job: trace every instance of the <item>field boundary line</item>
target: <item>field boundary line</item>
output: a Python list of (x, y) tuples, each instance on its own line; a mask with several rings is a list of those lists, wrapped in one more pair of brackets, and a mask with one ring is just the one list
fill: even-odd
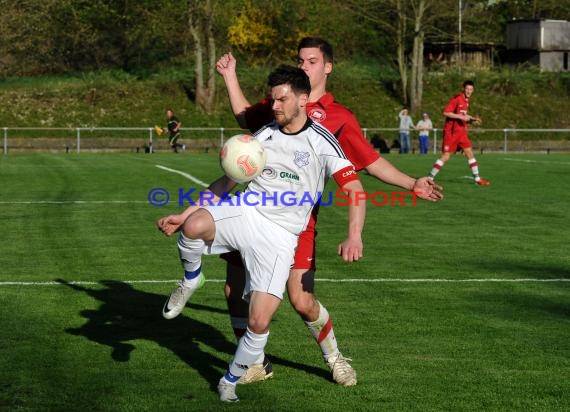
[(71, 200), (63, 201), (39, 200), (37, 201), (0, 201), (0, 204), (121, 204), (144, 203), (148, 203), (148, 200), (144, 201), (132, 200)]
[[(565, 282), (570, 282), (570, 278), (547, 278), (543, 279), (537, 278), (515, 278), (511, 279), (503, 278), (478, 278), (456, 279), (432, 278), (376, 278), (370, 279), (358, 278), (344, 279), (316, 278), (316, 282), (333, 283), (542, 283)], [(92, 285), (101, 284), (102, 281), (71, 281), (67, 282), (47, 281), (40, 282), (28, 281), (0, 281), (0, 286), (53, 286), (70, 284), (71, 285)], [(149, 284), (176, 283), (180, 279), (158, 280), (154, 280), (104, 280), (110, 283), (114, 282), (118, 283), (137, 284)], [(220, 283), (225, 282), (225, 279), (206, 279), (206, 282), (215, 283)]]
[(192, 175), (188, 173), (178, 170), (166, 167), (166, 166), (159, 165), (155, 165), (156, 167), (169, 172), (178, 174), (206, 188), (210, 185), (204, 182)]
[(505, 158), (503, 158), (503, 160), (510, 161), (526, 163), (538, 163), (551, 164), (555, 164), (570, 165), (570, 162), (552, 161), (533, 160), (527, 159), (506, 158)]
[(397, 283), (489, 283), (512, 282), (516, 283), (533, 282), (570, 282), (570, 278), (548, 278), (544, 279), (536, 278), (515, 278), (511, 279), (503, 278), (478, 278), (456, 279), (434, 278), (384, 278), (362, 279), (354, 278), (356, 279), (329, 279), (323, 278), (314, 280), (319, 281), (337, 283), (351, 282), (358, 283), (396, 282)]

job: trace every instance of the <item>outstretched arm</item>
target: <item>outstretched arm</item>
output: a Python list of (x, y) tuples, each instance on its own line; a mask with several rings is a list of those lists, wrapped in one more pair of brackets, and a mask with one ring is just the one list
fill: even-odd
[(415, 179), (400, 171), (387, 160), (381, 157), (365, 168), (368, 173), (373, 176), (386, 183), (406, 189), (415, 192), (418, 197), (424, 200), (436, 202), (443, 198), (443, 194), (441, 193), (442, 187), (436, 184), (430, 179), (426, 177)]
[(360, 181), (361, 180), (353, 180), (345, 184), (340, 190), (344, 191), (350, 198), (350, 202), (348, 205), (348, 232), (347, 237), (338, 247), (338, 254), (347, 262), (351, 262), (359, 260), (363, 255), (363, 245), (361, 236), (364, 225), (366, 208), (366, 201), (358, 196), (365, 192)]
[(250, 103), (244, 95), (237, 76), (236, 69), (237, 62), (231, 52), (230, 52), (223, 55), (218, 61), (216, 65), (216, 68), (219, 74), (223, 77), (226, 87), (232, 110), (237, 121), (240, 127), (244, 129), (248, 129), (245, 117), (245, 110), (252, 105)]
[[(188, 217), (198, 209), (202, 208), (202, 205), (196, 204), (187, 207), (182, 213), (169, 215), (161, 218), (157, 221), (157, 228), (167, 236), (170, 236), (181, 229), (182, 226)], [(207, 199), (213, 203), (217, 203), (222, 195), (225, 193), (229, 193), (237, 184), (226, 176), (223, 176), (211, 184), (203, 193), (212, 193)]]

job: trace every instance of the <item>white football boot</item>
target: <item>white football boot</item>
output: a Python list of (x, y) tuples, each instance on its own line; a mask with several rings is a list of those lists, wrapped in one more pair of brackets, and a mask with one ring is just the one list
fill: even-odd
[(163, 308), (162, 312), (164, 319), (172, 319), (178, 316), (183, 310), (187, 302), (195, 291), (204, 285), (205, 278), (202, 272), (200, 273), (194, 287), (188, 286), (183, 280), (179, 282), (177, 288), (173, 291)]
[(343, 386), (352, 386), (356, 385), (357, 381), (356, 372), (349, 363), (353, 359), (345, 358), (339, 351), (338, 353), (330, 356), (326, 361), (327, 364), (333, 375), (333, 379), (339, 384)]
[(272, 362), (265, 356), (262, 363), (258, 364), (254, 364), (249, 367), (244, 375), (241, 376), (237, 382), (239, 384), (249, 384), (255, 382), (262, 381), (273, 377)]
[(220, 397), (220, 400), (224, 402), (238, 402), (239, 400), (236, 394), (236, 385), (232, 384), (227, 381), (222, 377), (219, 382), (217, 389)]

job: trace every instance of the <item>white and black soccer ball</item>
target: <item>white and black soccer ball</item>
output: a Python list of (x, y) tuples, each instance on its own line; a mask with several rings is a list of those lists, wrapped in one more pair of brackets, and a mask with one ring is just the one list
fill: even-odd
[(227, 140), (224, 144), (220, 152), (220, 164), (225, 173), (229, 178), (238, 183), (246, 183), (252, 180), (261, 174), (266, 164), (266, 154), (263, 147), (259, 141), (250, 135), (236, 135)]

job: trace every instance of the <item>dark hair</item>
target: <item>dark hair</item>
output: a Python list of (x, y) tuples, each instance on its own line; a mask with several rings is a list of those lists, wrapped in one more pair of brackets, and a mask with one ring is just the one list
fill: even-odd
[(464, 88), (469, 85), (474, 87), (474, 82), (471, 80), (467, 80), (463, 82), (463, 88)]
[(322, 52), (325, 62), (329, 63), (333, 63), (333, 48), (330, 43), (323, 39), (318, 37), (305, 37), (300, 40), (297, 50), (298, 54), (301, 49), (306, 48), (318, 48)]
[(269, 74), (267, 85), (272, 88), (273, 87), (286, 84), (290, 85), (294, 93), (298, 95), (303, 93), (310, 94), (311, 90), (310, 82), (308, 76), (303, 70), (293, 66), (285, 65), (281, 65)]

